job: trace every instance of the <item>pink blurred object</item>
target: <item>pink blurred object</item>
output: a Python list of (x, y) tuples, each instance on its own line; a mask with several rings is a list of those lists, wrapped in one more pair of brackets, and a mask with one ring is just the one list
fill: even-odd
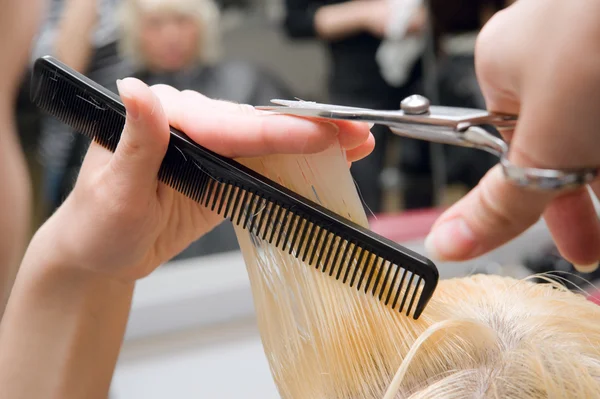
[(588, 299), (597, 304), (600, 305), (600, 291), (597, 292), (591, 295)]
[(380, 214), (369, 219), (370, 229), (376, 233), (381, 235), (395, 242), (401, 243), (411, 241), (422, 240), (426, 237), (435, 221), (443, 212), (446, 208), (428, 208), (420, 210), (412, 210), (399, 213), (387, 214)]

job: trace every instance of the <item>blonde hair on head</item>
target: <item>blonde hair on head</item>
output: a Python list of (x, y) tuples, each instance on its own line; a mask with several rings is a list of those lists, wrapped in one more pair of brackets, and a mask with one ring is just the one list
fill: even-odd
[(116, 11), (121, 35), (119, 42), (119, 50), (122, 56), (127, 59), (136, 67), (143, 67), (145, 62), (139, 46), (140, 18), (143, 12), (152, 12), (156, 11), (175, 12), (192, 17), (197, 21), (202, 39), (199, 43), (198, 54), (198, 60), (203, 64), (214, 64), (220, 58), (221, 50), (220, 11), (214, 0), (123, 0)]
[[(441, 281), (430, 303), (417, 321), (386, 306), (371, 294), (374, 279), (359, 290), (340, 283), (321, 270), (330, 270), (331, 264), (324, 265), (321, 257), (317, 266), (309, 267), (287, 250), (276, 248), (267, 241), (236, 226), (236, 232), (248, 270), (263, 347), (281, 397), (285, 399), (471, 399), (488, 398), (533, 399), (556, 398), (600, 398), (600, 306), (555, 283), (542, 284), (495, 275), (477, 275)], [(239, 161), (290, 189), (366, 227), (367, 218), (348, 169), (344, 152), (338, 144), (321, 153), (305, 155), (273, 155)], [(275, 206), (261, 204), (260, 198), (246, 209), (254, 219), (265, 212), (278, 214)], [(310, 242), (302, 244), (322, 251), (332, 245), (326, 236), (313, 235)], [(285, 230), (279, 222), (268, 226), (268, 232)], [(367, 266), (373, 275), (380, 265), (374, 263)], [(307, 227), (295, 226), (297, 234)]]

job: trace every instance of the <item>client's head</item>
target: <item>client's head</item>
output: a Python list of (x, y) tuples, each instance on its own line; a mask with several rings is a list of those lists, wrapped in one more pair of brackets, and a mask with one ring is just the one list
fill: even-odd
[(218, 28), (219, 14), (218, 9), (212, 0), (124, 0), (119, 10), (119, 19), (122, 34), (120, 44), (122, 55), (133, 62), (137, 67), (158, 72), (172, 72), (181, 70), (197, 64), (208, 64), (214, 62), (218, 55), (218, 47), (219, 35)]
[(557, 284), (539, 284), (496, 276), (477, 275), (471, 277), (442, 281), (430, 307), (417, 327), (406, 323), (403, 329), (411, 348), (404, 356), (394, 382), (388, 389), (389, 397), (434, 398), (585, 398), (600, 397), (600, 307), (581, 296), (568, 291)]

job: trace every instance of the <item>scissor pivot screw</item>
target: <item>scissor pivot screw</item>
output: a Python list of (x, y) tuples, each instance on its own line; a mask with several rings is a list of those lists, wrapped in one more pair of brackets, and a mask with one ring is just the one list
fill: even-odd
[(423, 114), (429, 112), (430, 105), (430, 101), (425, 97), (421, 95), (412, 95), (405, 98), (401, 103), (401, 110), (407, 114), (412, 115), (418, 115)]

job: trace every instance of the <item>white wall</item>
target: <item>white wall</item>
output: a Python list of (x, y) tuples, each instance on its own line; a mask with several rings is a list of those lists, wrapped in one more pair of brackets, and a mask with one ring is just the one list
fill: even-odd
[(231, 399), (250, 398), (275, 399), (279, 397), (271, 376), (258, 333), (252, 320), (200, 331), (196, 330), (149, 340), (135, 344), (126, 345), (114, 379), (112, 397), (117, 398), (134, 398), (153, 399), (176, 398), (214, 398)]

